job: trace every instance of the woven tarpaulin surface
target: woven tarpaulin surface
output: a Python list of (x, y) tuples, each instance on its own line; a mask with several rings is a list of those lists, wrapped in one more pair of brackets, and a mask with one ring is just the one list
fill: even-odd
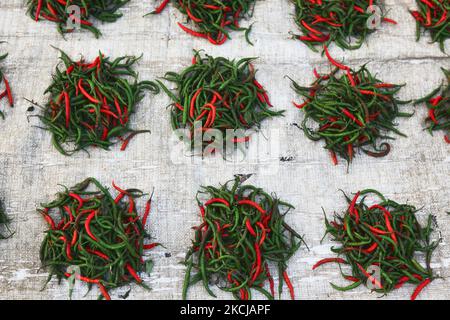
[[(156, 264), (150, 277), (143, 275), (143, 280), (154, 290), (148, 291), (134, 286), (129, 299), (180, 299), (185, 267), (180, 264), (193, 236), (191, 228), (200, 221), (194, 196), (200, 185), (221, 183), (233, 178), (233, 174), (254, 174), (250, 182), (276, 194), (296, 207), (287, 217), (288, 222), (305, 237), (310, 250), (303, 248), (290, 260), (288, 270), (299, 299), (375, 299), (378, 295), (363, 287), (343, 293), (334, 290), (328, 283), (345, 284), (335, 265), (325, 266), (313, 272), (310, 267), (318, 260), (330, 256), (331, 243), (327, 237), (321, 244), (324, 229), (322, 206), (329, 216), (345, 209), (345, 200), (338, 188), (350, 193), (368, 187), (380, 190), (389, 198), (423, 207), (419, 215), (422, 222), (429, 213), (435, 215), (438, 226), (435, 236), (444, 238), (431, 261), (437, 275), (450, 277), (450, 219), (449, 168), (450, 156), (449, 149), (438, 132), (434, 137), (423, 131), (426, 107), (409, 104), (403, 107), (406, 111), (416, 111), (412, 118), (398, 120), (399, 127), (409, 138), (399, 138), (392, 143), (392, 152), (385, 158), (371, 158), (359, 154), (348, 170), (344, 161), (334, 168), (322, 144), (309, 141), (295, 125), (304, 117), (290, 102), (298, 99), (290, 87), (289, 76), (306, 86), (313, 80), (312, 68), (327, 71), (329, 67), (325, 57), (311, 51), (299, 41), (292, 40), (288, 32), (297, 30), (292, 18), (293, 7), (288, 0), (272, 0), (258, 1), (252, 18), (242, 24), (254, 23), (251, 37), (255, 45), (249, 47), (242, 32), (232, 32), (233, 39), (220, 46), (214, 46), (201, 39), (195, 39), (180, 30), (175, 22), (186, 20), (171, 4), (161, 15), (142, 17), (156, 6), (154, 1), (132, 1), (122, 9), (124, 16), (115, 23), (100, 25), (103, 37), (96, 39), (88, 32), (69, 33), (64, 41), (51, 23), (36, 23), (26, 15), (26, 4), (19, 0), (0, 0), (0, 41), (7, 41), (0, 48), (1, 52), (8, 51), (10, 55), (3, 65), (10, 79), (17, 102), (15, 108), (6, 110), (6, 120), (0, 122), (0, 198), (4, 200), (6, 209), (12, 219), (13, 237), (0, 242), (0, 299), (67, 299), (68, 286), (51, 281), (45, 290), (40, 291), (47, 277), (45, 271), (39, 269), (39, 248), (46, 225), (35, 209), (40, 203), (49, 200), (61, 188), (58, 184), (70, 186), (92, 175), (105, 184), (115, 181), (126, 187), (136, 187), (150, 192), (155, 187), (154, 208), (150, 217), (149, 230), (156, 240), (166, 246), (149, 252)], [(49, 133), (36, 128), (36, 118), (27, 118), (29, 104), (24, 98), (45, 103), (44, 91), (51, 81), (51, 74), (58, 62), (58, 53), (52, 46), (62, 49), (73, 57), (94, 57), (99, 50), (111, 56), (144, 54), (137, 67), (142, 80), (163, 76), (166, 71), (179, 71), (190, 64), (193, 49), (203, 49), (207, 54), (229, 57), (257, 57), (258, 79), (267, 89), (276, 109), (286, 109), (285, 117), (266, 121), (260, 132), (255, 134), (251, 143), (257, 150), (253, 157), (237, 162), (191, 157), (176, 148), (167, 107), (170, 101), (164, 94), (153, 96), (148, 94), (131, 120), (135, 128), (150, 128), (151, 134), (138, 135), (125, 152), (120, 152), (118, 145), (110, 151), (90, 150), (90, 156), (82, 152), (70, 157), (61, 156), (52, 146)], [(441, 67), (450, 67), (450, 59), (424, 36), (419, 43), (415, 41), (415, 22), (407, 10), (414, 7), (414, 0), (386, 0), (389, 16), (400, 23), (396, 26), (385, 24), (369, 37), (367, 45), (356, 51), (344, 52), (332, 45), (330, 49), (335, 57), (354, 67), (364, 63), (385, 82), (406, 84), (400, 95), (401, 99), (415, 99), (428, 93), (442, 81)], [(437, 278), (419, 297), (429, 299), (449, 299), (448, 282)], [(408, 299), (413, 289), (410, 284), (382, 299)], [(200, 284), (190, 290), (189, 297), (196, 299), (209, 298)], [(74, 292), (74, 298), (83, 298), (87, 288), (82, 287)], [(113, 292), (113, 298), (126, 291), (127, 287)], [(230, 297), (216, 289), (219, 298)], [(86, 297), (95, 298), (98, 292), (94, 290)], [(285, 289), (283, 298), (289, 298)]]

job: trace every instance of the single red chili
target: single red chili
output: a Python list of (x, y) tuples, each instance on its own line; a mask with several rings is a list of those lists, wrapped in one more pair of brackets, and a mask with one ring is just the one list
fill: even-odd
[(431, 280), (432, 279), (428, 278), (421, 283), (417, 286), (411, 297), (411, 300), (415, 300), (420, 293), (431, 281)]
[(312, 268), (312, 270), (314, 270), (320, 266), (324, 264), (331, 263), (343, 263), (343, 264), (347, 263), (344, 259), (340, 258), (326, 258), (317, 262)]

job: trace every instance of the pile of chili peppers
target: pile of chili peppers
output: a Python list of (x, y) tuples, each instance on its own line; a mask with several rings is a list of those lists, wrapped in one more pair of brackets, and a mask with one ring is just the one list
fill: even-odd
[(447, 0), (416, 0), (418, 10), (411, 10), (410, 12), (416, 21), (417, 31), (416, 33), (417, 37), (417, 41), (419, 40), (423, 31), (429, 31), (433, 43), (438, 42), (440, 46), (441, 51), (445, 52), (445, 41), (450, 38), (450, 2)]
[[(170, 72), (166, 73), (164, 79), (177, 85), (177, 94), (173, 94), (165, 85), (159, 82), (160, 85), (173, 101), (173, 105), (171, 113), (171, 120), (173, 129), (186, 128), (190, 130), (190, 140), (194, 142), (195, 128), (195, 123), (200, 123), (202, 132), (211, 129), (220, 130), (225, 138), (227, 129), (236, 130), (248, 130), (254, 128), (259, 128), (262, 121), (268, 118), (282, 115), (284, 111), (275, 111), (269, 110), (272, 106), (266, 91), (260, 83), (255, 78), (256, 71), (251, 63), (254, 58), (244, 58), (238, 61), (228, 59), (221, 57), (214, 58), (208, 55), (201, 57), (199, 52), (195, 52), (193, 64), (180, 73)], [(248, 136), (243, 138), (234, 139), (235, 144), (250, 140)], [(203, 141), (203, 147), (207, 146), (209, 142)]]
[(144, 214), (139, 216), (136, 205), (136, 199), (144, 195), (139, 189), (122, 189), (113, 183), (113, 187), (119, 194), (114, 198), (110, 191), (93, 178), (89, 178), (84, 181), (58, 194), (55, 200), (42, 206), (38, 211), (44, 218), (49, 226), (40, 249), (40, 257), (43, 267), (50, 269), (48, 281), (55, 275), (59, 280), (73, 277), (77, 280), (87, 283), (90, 290), (93, 285), (97, 285), (104, 299), (110, 299), (109, 290), (134, 282), (147, 288), (138, 274), (145, 271), (149, 272), (153, 264), (151, 260), (143, 261), (144, 251), (154, 248), (159, 243), (144, 243), (150, 238), (145, 229), (151, 205), (151, 197), (147, 202)]
[[(12, 92), (8, 81), (0, 67), (0, 106), (3, 99), (6, 99), (9, 106), (12, 107), (14, 106), (14, 102)], [(0, 55), (0, 62), (1, 62), (7, 58), (8, 54), (3, 54), (5, 55)], [(0, 112), (0, 117), (4, 119), (4, 114), (1, 109)], [(1, 88), (1, 86), (4, 86), (4, 89)]]
[[(356, 71), (334, 60), (330, 55), (325, 45), (325, 53), (331, 64), (336, 68), (329, 74), (321, 75), (314, 69), (315, 80), (310, 87), (302, 87), (292, 80), (294, 90), (305, 98), (303, 104), (293, 104), (305, 112), (305, 117), (302, 123), (302, 128), (306, 136), (313, 141), (325, 140), (325, 149), (329, 150), (334, 164), (338, 164), (337, 155), (345, 159), (349, 164), (352, 160), (356, 149), (360, 149), (371, 157), (382, 157), (390, 153), (390, 145), (385, 142), (379, 144), (380, 139), (394, 139), (386, 134), (391, 131), (401, 136), (405, 136), (395, 128), (395, 121), (397, 117), (408, 117), (412, 114), (403, 113), (399, 111), (398, 106), (409, 102), (397, 100), (394, 96), (398, 93), (402, 86), (383, 82), (374, 77), (365, 65)], [(308, 126), (310, 120), (317, 124), (313, 129)], [(369, 146), (374, 150), (368, 150), (365, 146)]]
[(2, 201), (0, 199), (0, 227), (1, 228), (0, 231), (0, 239), (6, 239), (10, 237), (12, 235), (7, 236), (2, 233), (3, 230), (2, 229), (5, 228), (9, 231), (8, 226), (9, 221), (10, 221), (6, 214), (4, 210), (4, 205)]
[[(100, 30), (93, 25), (91, 17), (102, 22), (115, 22), (123, 15), (117, 11), (131, 0), (104, 0), (100, 1), (96, 0), (28, 0), (28, 14), (36, 21), (43, 19), (57, 24), (58, 32), (62, 35), (73, 32), (76, 24), (81, 28), (92, 32), (97, 39), (101, 34)], [(79, 12), (73, 10), (74, 6), (78, 6)]]
[[(191, 29), (180, 22), (178, 24), (181, 29), (192, 36), (206, 39), (211, 43), (215, 45), (221, 45), (231, 38), (228, 30), (245, 31), (245, 38), (248, 43), (252, 44), (249, 38), (251, 27), (245, 28), (240, 26), (239, 20), (247, 15), (250, 15), (253, 10), (256, 0), (229, 0), (225, 1), (207, 0), (177, 0), (173, 2), (180, 12), (185, 15), (191, 21), (195, 24), (196, 30)], [(156, 14), (160, 14), (171, 0), (163, 0), (161, 4), (151, 13)]]
[[(381, 1), (373, 0), (348, 0), (344, 1), (338, 0), (291, 0), (295, 7), (295, 21), (303, 34), (294, 36), (300, 40), (308, 46), (311, 50), (317, 51), (317, 46), (329, 45), (332, 41), (343, 49), (347, 49), (352, 50), (360, 48), (365, 41), (368, 35), (372, 33), (376, 30), (377, 24), (372, 27), (372, 23), (385, 22), (396, 24), (393, 20), (385, 17), (382, 11), (384, 11), (384, 5)], [(379, 22), (374, 14), (375, 6), (380, 10)]]
[[(430, 214), (426, 227), (421, 227), (415, 215), (418, 210), (413, 206), (406, 204), (400, 204), (392, 200), (386, 199), (379, 191), (368, 189), (356, 193), (352, 200), (346, 196), (349, 207), (342, 216), (335, 216), (334, 221), (329, 222), (325, 216), (326, 233), (331, 235), (333, 241), (338, 242), (341, 246), (330, 249), (339, 257), (320, 260), (313, 266), (313, 270), (326, 263), (338, 263), (341, 275), (352, 284), (342, 287), (331, 283), (332, 287), (341, 291), (351, 290), (363, 284), (371, 284), (374, 291), (385, 294), (401, 287), (407, 283), (415, 284), (416, 288), (411, 297), (413, 301), (419, 294), (434, 278), (430, 265), (431, 256), (440, 241), (431, 241), (433, 219)], [(367, 205), (367, 197), (377, 197), (381, 202), (371, 205)], [(425, 259), (426, 267), (422, 266), (416, 259), (418, 253), (422, 254)], [(352, 273), (347, 275), (340, 265), (350, 265)], [(370, 273), (371, 268), (375, 273)]]
[(445, 132), (444, 139), (446, 143), (450, 144), (450, 70), (442, 69), (445, 76), (447, 80), (447, 85), (442, 85), (437, 88), (431, 93), (425, 97), (416, 101), (415, 104), (426, 102), (426, 105), (428, 109), (428, 116), (426, 122), (429, 124), (427, 128), (431, 135), (435, 131), (441, 130)]
[[(210, 288), (210, 282), (214, 282), (223, 291), (232, 293), (234, 298), (244, 300), (251, 299), (251, 289), (255, 290), (272, 300), (275, 295), (274, 281), (270, 272), (269, 263), (276, 264), (279, 275), (279, 282), (278, 291), (281, 296), (284, 281), (288, 288), (292, 299), (294, 299), (294, 290), (286, 270), (288, 261), (300, 247), (303, 242), (302, 237), (291, 228), (284, 220), (285, 215), (293, 208), (291, 205), (271, 196), (261, 189), (251, 185), (243, 185), (243, 177), (238, 176), (233, 180), (218, 188), (211, 186), (204, 187), (198, 194), (209, 199), (203, 204), (197, 199), (203, 223), (194, 229), (195, 235), (192, 246), (189, 250), (185, 259), (187, 268), (183, 291), (183, 299), (186, 298), (188, 288), (200, 281), (211, 296), (216, 297)], [(264, 287), (269, 284), (269, 291)]]
[[(44, 128), (52, 133), (52, 141), (57, 150), (64, 155), (68, 155), (91, 146), (107, 149), (119, 140), (122, 142), (121, 150), (125, 150), (129, 142), (136, 134), (150, 131), (146, 130), (137, 131), (129, 128), (129, 118), (135, 111), (137, 105), (143, 98), (145, 89), (156, 93), (160, 92), (157, 84), (150, 81), (144, 81), (138, 82), (133, 66), (140, 58), (132, 56), (125, 56), (112, 60), (100, 53), (98, 57), (90, 62), (82, 60), (74, 61), (61, 51), (61, 59), (66, 69), (61, 70), (57, 67), (53, 79), (53, 83), (46, 89), (45, 93), (50, 93), (50, 99), (43, 109), (43, 114), (38, 116), (44, 124)], [(130, 82), (129, 77), (135, 81)]]

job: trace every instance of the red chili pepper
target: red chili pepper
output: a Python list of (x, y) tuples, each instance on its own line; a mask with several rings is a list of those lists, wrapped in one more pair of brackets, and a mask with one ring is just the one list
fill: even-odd
[(87, 218), (85, 222), (85, 227), (86, 231), (91, 238), (96, 241), (98, 241), (96, 237), (92, 234), (90, 227), (90, 223), (91, 221), (94, 217), (97, 212), (98, 211), (92, 211)]
[(314, 34), (318, 35), (319, 35), (319, 36), (324, 34), (320, 31), (315, 29), (310, 26), (303, 20), (302, 19), (301, 23), (305, 28)]
[(445, 9), (440, 19), (436, 22), (434, 26), (439, 26), (440, 24), (445, 22), (447, 18), (448, 11), (446, 10)]
[(312, 268), (312, 270), (314, 270), (318, 267), (324, 264), (331, 263), (347, 263), (344, 259), (340, 258), (326, 258), (317, 262)]
[(142, 218), (142, 225), (145, 227), (151, 209), (152, 197), (149, 197), (151, 198), (147, 201), (145, 210), (144, 214)]
[(353, 7), (355, 11), (357, 11), (361, 13), (365, 13), (363, 8), (360, 7), (356, 5), (353, 6), (355, 7)]
[(229, 202), (227, 200), (220, 198), (213, 198), (209, 200), (205, 203), (205, 206), (207, 206), (213, 203), (221, 203), (227, 206), (228, 207), (230, 206)]
[(382, 211), (386, 214), (391, 218), (392, 218), (392, 216), (390, 212), (388, 210), (381, 206), (377, 204), (374, 205), (370, 207), (369, 206), (369, 210), (378, 209)]
[(433, 106), (435, 107), (436, 106), (443, 100), (443, 97), (439, 95), (439, 96), (436, 97), (429, 100), (429, 101), (432, 105)]
[(44, 217), (44, 218), (50, 226), (53, 231), (54, 229), (55, 231), (56, 227), (54, 220), (50, 217), (52, 216), (48, 215), (48, 209), (45, 209), (47, 210), (41, 212)]
[(330, 150), (330, 153), (332, 160), (333, 165), (338, 165), (338, 161), (336, 153), (334, 151)]
[(373, 227), (366, 223), (365, 222), (365, 226), (369, 228), (372, 232), (373, 233), (384, 235), (392, 233), (390, 232), (381, 230), (377, 228)]
[(253, 207), (257, 210), (262, 214), (265, 214), (266, 212), (260, 205), (253, 201), (249, 200), (241, 200), (237, 202), (239, 206), (240, 205), (249, 205)]
[(128, 136), (123, 142), (120, 149), (122, 151), (124, 151), (127, 147), (129, 143), (132, 139), (133, 138), (139, 133), (137, 132), (133, 132), (128, 135)]
[(428, 278), (423, 281), (423, 282), (418, 285), (411, 296), (411, 300), (415, 300), (420, 293), (431, 281), (431, 280), (432, 279)]
[(256, 242), (254, 245), (254, 246), (256, 257), (256, 268), (255, 266), (253, 277), (252, 275), (251, 281), (252, 283), (256, 280), (259, 275), (261, 271), (261, 254), (259, 246)]
[(142, 281), (142, 280), (138, 275), (136, 272), (128, 262), (125, 266), (128, 271), (131, 275), (136, 281), (137, 283), (141, 283)]
[(370, 253), (374, 251), (378, 246), (378, 243), (375, 242), (367, 249), (362, 250), (362, 252), (366, 253)]
[(450, 137), (446, 135), (444, 137), (444, 141), (449, 144), (450, 144)]
[[(75, 277), (79, 280), (87, 283), (98, 284), (99, 282), (99, 280), (97, 279), (93, 279), (76, 274)], [(70, 277), (73, 275), (65, 271), (64, 275), (69, 278)]]
[(78, 237), (78, 230), (75, 230), (73, 234), (71, 242), (71, 246), (74, 246), (76, 244)]
[(268, 278), (270, 290), (272, 296), (275, 296), (275, 291), (274, 286), (275, 288), (273, 277), (271, 276), (269, 268), (267, 262), (265, 264), (266, 274)]
[(390, 23), (396, 25), (397, 25), (397, 22), (394, 20), (389, 18), (383, 17), (382, 20), (384, 22)]
[(214, 105), (210, 104), (205, 104), (204, 108), (205, 107), (206, 107), (210, 108), (210, 112), (208, 115), (207, 121), (205, 123), (204, 127), (207, 128), (212, 126), (216, 118), (216, 108)]
[(359, 215), (357, 210), (355, 210), (355, 208), (356, 202), (360, 195), (360, 194), (359, 190), (355, 195), (350, 205), (348, 210), (350, 213), (355, 215), (356, 219), (355, 220), (357, 224), (359, 220)]
[(434, 4), (433, 4), (427, 0), (420, 0), (420, 1), (428, 6), (428, 7), (433, 8), (434, 8)]
[(387, 96), (368, 90), (364, 90), (360, 89), (359, 92), (364, 95), (370, 95), (377, 96), (387, 101), (391, 100)]
[(361, 280), (357, 278), (352, 276), (345, 276), (344, 278), (347, 280), (355, 282), (359, 282)]
[(75, 67), (74, 65), (71, 65), (67, 68), (66, 73), (68, 75), (70, 75), (73, 71)]
[(356, 86), (356, 82), (352, 74), (350, 69), (348, 69), (347, 72), (347, 76), (351, 85), (351, 86), (355, 87)]
[(71, 247), (67, 240), (66, 236), (61, 236), (60, 238), (65, 244), (66, 242), (66, 247), (65, 249), (67, 257), (69, 261), (73, 259), (71, 255)]
[[(404, 276), (400, 278), (397, 283), (394, 287), (396, 289), (401, 288), (410, 278), (408, 276)], [(413, 274), (412, 276), (420, 281), (424, 280), (423, 279), (420, 275), (416, 274)]]
[(88, 248), (86, 248), (86, 251), (93, 254), (98, 256), (103, 259), (108, 260), (110, 260), (110, 258), (105, 254), (97, 250), (93, 250)]
[(195, 102), (199, 94), (201, 93), (202, 89), (203, 88), (198, 88), (200, 89), (197, 89), (192, 98), (190, 102), (190, 117), (193, 118), (194, 118), (195, 108)]
[(192, 21), (193, 19), (193, 21), (198, 23), (203, 22), (203, 20), (194, 16), (190, 10), (186, 5), (185, 7), (184, 7), (187, 13), (187, 14)]
[(396, 86), (394, 84), (386, 83), (377, 83), (379, 84), (375, 84), (374, 87), (379, 88), (392, 88)]
[(429, 118), (436, 124), (438, 124), (438, 122), (435, 116), (435, 109), (430, 109), (428, 110)]
[(77, 200), (79, 204), (78, 206), (78, 210), (83, 206), (84, 200), (77, 194), (73, 193), (69, 193), (68, 195), (73, 198)]

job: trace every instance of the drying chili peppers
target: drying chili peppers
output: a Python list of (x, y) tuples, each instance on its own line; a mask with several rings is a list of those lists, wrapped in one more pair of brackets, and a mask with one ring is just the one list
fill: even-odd
[[(207, 39), (211, 43), (215, 45), (221, 45), (231, 38), (228, 30), (239, 31), (245, 31), (245, 37), (247, 42), (252, 45), (252, 43), (249, 38), (249, 34), (251, 30), (251, 26), (247, 28), (241, 27), (239, 21), (244, 17), (251, 16), (256, 0), (230, 0), (226, 1), (204, 0), (177, 0), (172, 2), (179, 11), (187, 17), (188, 21), (192, 21), (196, 27), (196, 31), (181, 23), (177, 25), (185, 32), (195, 37)], [(163, 0), (160, 4), (151, 14), (160, 14), (171, 0)]]
[[(5, 99), (10, 107), (14, 107), (14, 101), (10, 85), (8, 81), (1, 68), (0, 69), (0, 106), (1, 104), (3, 99)], [(8, 54), (2, 54), (4, 55), (0, 55), (0, 62), (1, 62), (7, 58)], [(0, 112), (0, 117), (4, 119), (4, 114), (1, 109)]]
[[(0, 239), (6, 239), (10, 237), (12, 235), (8, 227), (8, 225), (10, 221), (5, 212), (4, 205), (2, 201), (0, 199)], [(10, 235), (6, 235), (2, 233), (3, 231), (3, 229), (7, 229), (10, 233)]]
[[(338, 258), (329, 258), (321, 260), (313, 266), (313, 270), (326, 263), (338, 263), (341, 276), (352, 283), (347, 286), (341, 287), (331, 283), (332, 287), (341, 291), (351, 290), (363, 284), (370, 286), (374, 291), (386, 294), (408, 283), (416, 285), (416, 289), (410, 298), (414, 300), (423, 288), (435, 278), (430, 265), (431, 255), (440, 242), (431, 240), (433, 218), (430, 214), (426, 227), (421, 227), (415, 215), (419, 210), (411, 205), (398, 203), (385, 197), (376, 190), (367, 189), (356, 193), (353, 199), (345, 196), (349, 206), (343, 215), (335, 215), (334, 220), (329, 222), (325, 216), (326, 234), (330, 234), (332, 240), (339, 243), (340, 247), (332, 247), (331, 251), (337, 254)], [(422, 266), (415, 258), (418, 253), (423, 255), (426, 267)], [(375, 204), (368, 204), (372, 197), (381, 201)], [(351, 274), (346, 273), (344, 265), (349, 265), (351, 269)]]
[[(241, 130), (258, 129), (262, 121), (268, 118), (282, 115), (284, 111), (270, 111), (272, 105), (267, 92), (261, 84), (255, 78), (256, 71), (252, 64), (253, 58), (244, 58), (238, 61), (228, 59), (221, 57), (214, 58), (208, 55), (201, 57), (199, 52), (195, 52), (192, 65), (185, 69), (180, 74), (173, 72), (166, 73), (164, 79), (176, 84), (177, 94), (172, 93), (166, 86), (159, 81), (158, 82), (163, 89), (172, 100), (171, 120), (173, 129), (190, 129), (190, 141), (194, 143), (195, 130), (205, 131), (209, 129), (219, 130), (223, 134), (225, 146), (226, 130)], [(250, 138), (248, 137), (233, 141), (240, 144)], [(202, 141), (203, 147), (208, 145), (210, 141)], [(201, 124), (197, 130), (196, 124)]]
[[(325, 140), (325, 149), (329, 150), (334, 164), (338, 164), (337, 155), (343, 158), (350, 164), (354, 156), (355, 149), (359, 149), (370, 156), (375, 157), (384, 157), (390, 152), (390, 146), (387, 142), (379, 143), (383, 139), (395, 139), (387, 135), (390, 131), (402, 136), (405, 135), (396, 129), (394, 121), (399, 117), (408, 117), (412, 115), (400, 112), (398, 106), (409, 102), (398, 100), (394, 97), (403, 86), (383, 82), (374, 77), (365, 65), (356, 71), (338, 62), (331, 57), (325, 45), (325, 52), (331, 64), (336, 68), (329, 74), (321, 75), (314, 69), (315, 80), (310, 87), (302, 87), (292, 80), (294, 90), (305, 98), (303, 104), (293, 104), (306, 113), (301, 127), (306, 136), (313, 141)], [(317, 124), (313, 129), (309, 126), (311, 121)], [(370, 151), (367, 147), (372, 147)]]
[(92, 18), (100, 21), (109, 23), (117, 21), (123, 15), (117, 11), (131, 0), (104, 0), (100, 1), (96, 0), (28, 0), (28, 15), (37, 22), (42, 19), (57, 24), (58, 32), (62, 35), (73, 32), (76, 27), (90, 31), (98, 38), (101, 34), (100, 30), (93, 25)]
[(347, 0), (343, 1), (339, 0), (291, 0), (295, 7), (295, 21), (303, 34), (293, 36), (298, 39), (308, 46), (312, 50), (317, 51), (317, 46), (329, 45), (332, 41), (343, 49), (347, 49), (352, 50), (360, 48), (365, 41), (368, 35), (376, 31), (379, 23), (384, 22), (396, 24), (394, 20), (385, 17), (384, 13), (384, 5), (382, 1), (374, 0)]
[(443, 53), (445, 50), (445, 41), (450, 38), (450, 2), (447, 0), (416, 0), (418, 10), (411, 10), (410, 12), (416, 21), (417, 31), (416, 30), (417, 42), (420, 39), (423, 32), (427, 31), (431, 34), (432, 43), (438, 42), (441, 50)]
[[(250, 185), (242, 185), (247, 176), (236, 176), (236, 178), (217, 188), (213, 186), (204, 186), (197, 196), (198, 203), (202, 219), (202, 224), (193, 228), (195, 232), (193, 243), (186, 256), (185, 261), (187, 268), (183, 291), (183, 300), (187, 295), (188, 288), (201, 281), (209, 295), (216, 297), (210, 288), (210, 281), (214, 281), (221, 290), (232, 293), (234, 298), (244, 300), (251, 299), (251, 293), (252, 289), (273, 300), (275, 294), (274, 280), (271, 274), (270, 265), (275, 264), (278, 270), (279, 280), (278, 292), (281, 297), (284, 282), (288, 288), (291, 298), (294, 299), (294, 290), (286, 270), (288, 261), (300, 247), (303, 242), (303, 238), (284, 221), (285, 216), (293, 207), (289, 204), (273, 197), (260, 188)], [(207, 201), (202, 204), (198, 196), (204, 197)], [(265, 289), (266, 283), (270, 289)]]
[[(144, 251), (154, 248), (159, 243), (146, 243), (150, 237), (146, 231), (145, 226), (150, 210), (152, 198), (148, 200), (144, 212), (141, 217), (137, 212), (136, 199), (145, 195), (139, 189), (122, 189), (113, 183), (113, 187), (119, 193), (114, 198), (109, 190), (93, 178), (89, 178), (82, 182), (57, 194), (57, 198), (53, 201), (42, 205), (38, 211), (43, 217), (49, 226), (40, 248), (40, 258), (43, 266), (49, 270), (48, 282), (55, 275), (59, 281), (73, 277), (88, 284), (90, 290), (93, 285), (97, 285), (103, 298), (110, 300), (109, 290), (134, 282), (147, 289), (139, 275), (140, 271), (149, 273), (153, 264), (152, 260), (143, 261)], [(70, 270), (76, 271), (71, 275)]]
[(431, 135), (435, 131), (441, 130), (445, 133), (444, 137), (444, 141), (450, 145), (450, 70), (442, 69), (443, 72), (447, 80), (447, 85), (442, 85), (435, 89), (435, 90), (425, 97), (416, 101), (415, 104), (426, 102), (426, 105), (428, 109), (428, 117), (426, 118), (426, 122), (428, 125), (427, 129)]
[[(121, 150), (125, 149), (130, 141), (136, 134), (150, 131), (146, 130), (135, 131), (129, 127), (129, 118), (135, 111), (137, 104), (143, 99), (145, 90), (149, 90), (154, 93), (159, 93), (159, 88), (156, 83), (149, 81), (138, 82), (133, 66), (140, 58), (132, 56), (125, 56), (112, 60), (100, 53), (92, 62), (87, 62), (82, 59), (78, 61), (71, 60), (62, 50), (60, 60), (64, 63), (65, 70), (60, 70), (58, 66), (54, 75), (52, 84), (46, 89), (45, 94), (50, 92), (50, 99), (43, 109), (43, 113), (38, 116), (44, 125), (44, 128), (52, 133), (52, 141), (57, 150), (64, 155), (69, 155), (92, 146), (107, 149), (118, 141), (122, 142)], [(134, 79), (132, 83), (128, 78)]]

